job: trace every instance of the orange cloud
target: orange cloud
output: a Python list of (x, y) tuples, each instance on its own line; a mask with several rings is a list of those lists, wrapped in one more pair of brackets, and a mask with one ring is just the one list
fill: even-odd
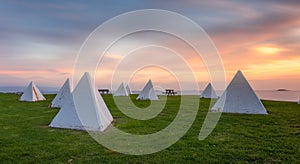
[(260, 47), (256, 47), (254, 48), (256, 52), (257, 51), (259, 53), (270, 55), (273, 55), (283, 51), (288, 51), (285, 49), (273, 46), (258, 46)]
[(248, 66), (248, 67), (246, 70), (249, 75), (250, 78), (255, 79), (270, 79), (275, 78), (279, 79), (288, 78), (299, 78), (300, 76), (300, 69), (299, 65), (300, 61), (300, 58), (294, 58), (296, 59), (286, 60), (273, 60), (269, 62), (264, 64), (252, 65)]

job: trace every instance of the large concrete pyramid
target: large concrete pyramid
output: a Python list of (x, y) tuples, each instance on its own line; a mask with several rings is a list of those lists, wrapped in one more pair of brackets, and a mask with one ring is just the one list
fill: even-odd
[(150, 79), (145, 86), (136, 99), (139, 100), (158, 100), (158, 98), (153, 87), (152, 81)]
[(67, 79), (59, 91), (56, 96), (53, 100), (50, 105), (50, 107), (54, 107), (61, 108), (63, 103), (64, 102), (65, 102), (67, 97), (70, 97), (71, 93), (70, 84), (69, 79)]
[(42, 94), (35, 84), (32, 82), (30, 82), (30, 83), (25, 90), (20, 99), (20, 101), (26, 101), (33, 102), (37, 101), (46, 100), (46, 99)]
[(265, 108), (262, 103), (257, 96), (246, 79), (243, 75), (241, 71), (238, 71), (220, 98), (212, 108), (211, 111), (214, 111), (228, 113), (236, 113), (255, 114), (268, 114)]
[(209, 83), (202, 93), (201, 96), (201, 97), (206, 98), (218, 98), (218, 97), (214, 89), (211, 84), (212, 83)]
[(50, 127), (62, 128), (82, 130), (103, 131), (110, 125), (113, 120), (113, 118), (108, 109), (100, 94), (96, 91), (92, 84), (89, 73), (85, 73), (78, 83), (71, 95), (63, 105), (61, 109), (52, 121)]
[(128, 96), (128, 93), (126, 88), (125, 87), (124, 83), (122, 82), (118, 88), (114, 93), (113, 95), (116, 96)]

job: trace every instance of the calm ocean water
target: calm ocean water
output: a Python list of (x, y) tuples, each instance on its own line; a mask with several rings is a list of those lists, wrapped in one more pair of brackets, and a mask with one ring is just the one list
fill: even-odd
[[(260, 99), (267, 100), (287, 101), (298, 102), (296, 101), (300, 100), (300, 91), (285, 91), (267, 90), (257, 90), (255, 92)], [(185, 95), (199, 95), (203, 92), (201, 91), (186, 91), (182, 94)], [(216, 91), (218, 96), (220, 96), (223, 92), (221, 91)]]
[(256, 91), (256, 93), (260, 99), (268, 100), (272, 100), (287, 101), (296, 101), (300, 100), (300, 91), (271, 91), (263, 90), (265, 91), (260, 90), (258, 91)]
[[(265, 90), (258, 90), (256, 91), (255, 91), (259, 98), (265, 100), (270, 100), (287, 101), (291, 101), (295, 102), (299, 100), (300, 98), (300, 91), (285, 91)], [(4, 92), (6, 93), (13, 92), (17, 92), (22, 91), (26, 88), (19, 86), (15, 87), (0, 87), (0, 92)], [(55, 94), (58, 92), (58, 88), (48, 87), (41, 87), (41, 92), (44, 94)], [(202, 91), (196, 91), (190, 90), (188, 91), (183, 91), (182, 94), (185, 95), (200, 95)], [(217, 95), (218, 93), (219, 97), (222, 93), (222, 91), (217, 91)], [(161, 95), (162, 93), (161, 91), (157, 91), (157, 94)], [(138, 91), (134, 91), (132, 92), (137, 94), (140, 92)], [(180, 94), (180, 91), (177, 93)]]

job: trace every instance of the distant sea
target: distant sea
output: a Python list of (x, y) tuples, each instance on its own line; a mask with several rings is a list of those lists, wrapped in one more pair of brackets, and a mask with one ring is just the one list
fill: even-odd
[[(1, 87), (0, 85), (0, 92), (7, 93), (11, 93), (22, 92), (24, 91), (26, 87), (20, 86), (11, 86)], [(51, 87), (39, 87), (39, 88), (43, 94), (56, 94), (58, 92), (59, 88)]]
[[(300, 91), (296, 91), (290, 90), (286, 91), (268, 90), (256, 90), (255, 92), (260, 99), (265, 100), (285, 101), (289, 101), (296, 102), (300, 100)], [(199, 95), (203, 92), (201, 91), (185, 91), (184, 90), (183, 95)], [(218, 96), (221, 96), (223, 92), (224, 91), (216, 91)]]
[[(265, 100), (287, 101), (297, 102), (300, 98), (300, 91), (294, 91), (290, 90), (286, 91), (266, 90), (257, 90), (255, 91), (259, 98)], [(25, 88), (21, 86), (1, 87), (0, 85), (0, 92), (9, 93), (19, 92), (24, 90)], [(49, 87), (40, 87), (41, 92), (44, 94), (55, 94), (58, 92), (59, 88)], [(191, 90), (187, 91), (183, 91), (182, 94), (183, 95), (199, 95), (203, 92), (202, 91), (198, 91)], [(222, 91), (217, 91), (217, 94), (220, 96), (222, 93)], [(161, 95), (162, 93), (161, 91), (157, 91), (156, 90), (157, 94)], [(140, 92), (138, 91), (133, 91), (133, 93), (137, 94)], [(179, 94), (182, 92), (178, 91), (178, 95)]]

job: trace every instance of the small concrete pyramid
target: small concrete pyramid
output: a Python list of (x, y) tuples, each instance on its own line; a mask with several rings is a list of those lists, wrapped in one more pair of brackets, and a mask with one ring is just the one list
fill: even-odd
[(257, 96), (252, 88), (244, 76), (241, 71), (238, 71), (230, 83), (227, 87), (225, 91), (212, 108), (211, 111), (214, 111), (228, 113), (236, 113), (255, 114), (268, 114), (264, 106), (260, 100)]
[(30, 83), (25, 90), (20, 99), (20, 101), (26, 101), (33, 102), (37, 101), (46, 100), (46, 99), (42, 94), (35, 84), (33, 83), (35, 82), (30, 82)]
[(128, 84), (127, 83), (126, 88), (128, 94), (132, 94), (131, 90)]
[(122, 82), (118, 88), (114, 93), (113, 96), (128, 96), (129, 95), (126, 88), (125, 87), (124, 83)]
[(50, 105), (51, 108), (61, 108), (63, 103), (64, 102), (65, 102), (67, 97), (70, 97), (71, 93), (69, 78), (68, 78), (63, 85), (59, 91), (56, 96), (53, 100)]
[(92, 85), (89, 73), (85, 73), (78, 83), (71, 95), (67, 98), (65, 103), (63, 103), (62, 107), (49, 126), (51, 127), (71, 129), (84, 130), (99, 131), (103, 131), (110, 125), (113, 120), (113, 118), (101, 96)]
[(202, 93), (201, 96), (203, 98), (218, 98), (218, 97), (214, 89), (211, 84), (212, 83), (209, 83)]
[(145, 86), (136, 99), (139, 100), (158, 100), (158, 98), (153, 87), (152, 81), (150, 79)]

